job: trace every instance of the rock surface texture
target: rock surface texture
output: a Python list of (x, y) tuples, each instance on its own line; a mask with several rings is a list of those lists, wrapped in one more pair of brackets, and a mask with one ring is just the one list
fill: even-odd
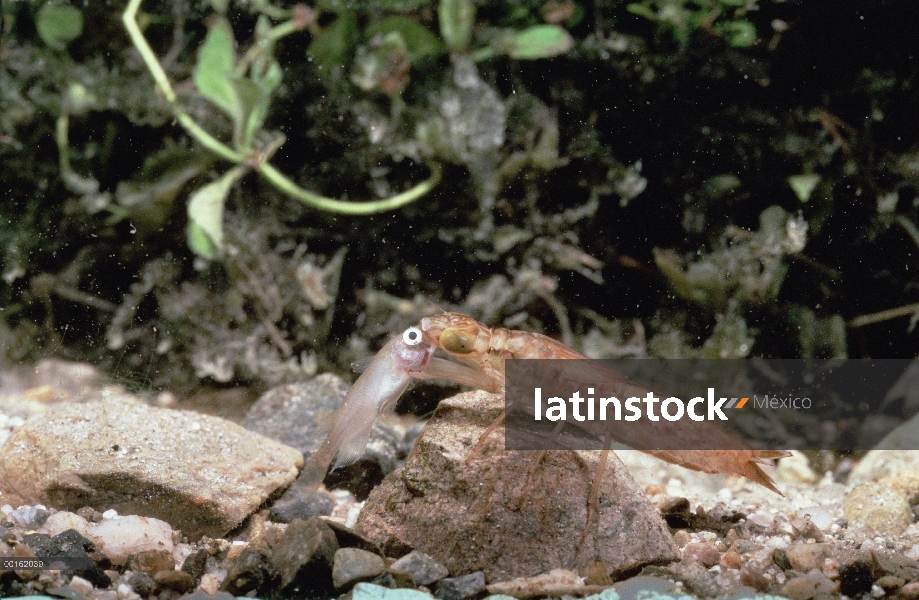
[(226, 420), (196, 413), (106, 402), (64, 406), (48, 414), (33, 419), (15, 430), (0, 450), (0, 504), (40, 503), (62, 510), (74, 511), (84, 506), (162, 519), (192, 539), (222, 536), (235, 527), (278, 489), (291, 484), (304, 460), (299, 451), (249, 431)]
[(398, 555), (412, 549), (421, 550), (446, 566), (453, 577), (481, 570), (490, 582), (535, 575), (556, 568), (580, 568), (600, 560), (608, 572), (630, 571), (644, 565), (666, 563), (676, 559), (677, 551), (666, 524), (620, 462), (611, 455), (599, 488), (597, 512), (585, 535), (588, 513), (587, 500), (599, 457), (599, 452), (549, 452), (528, 481), (535, 452), (504, 452), (503, 427), (494, 432), (477, 457), (467, 462), (467, 458), (487, 426), (499, 415), (504, 405), (497, 396), (483, 392), (468, 392), (443, 401), (417, 441), (402, 470), (391, 474), (369, 497), (358, 521), (358, 529), (382, 546), (386, 555)]

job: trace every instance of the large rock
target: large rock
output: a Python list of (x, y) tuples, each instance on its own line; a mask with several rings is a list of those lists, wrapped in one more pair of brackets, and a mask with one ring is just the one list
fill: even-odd
[(304, 461), (298, 451), (222, 419), (196, 413), (109, 402), (62, 406), (17, 428), (0, 450), (0, 503), (21, 504), (39, 503), (72, 512), (84, 506), (162, 519), (194, 540), (204, 535), (220, 537), (235, 527), (276, 490), (292, 483)]
[(588, 510), (587, 498), (599, 458), (599, 452), (550, 452), (536, 470), (528, 494), (524, 495), (534, 452), (504, 452), (503, 427), (495, 431), (480, 455), (466, 464), (466, 459), (486, 427), (499, 415), (503, 405), (499, 397), (483, 392), (468, 392), (443, 401), (415, 444), (403, 470), (393, 473), (369, 496), (356, 527), (382, 546), (388, 555), (404, 553), (411, 548), (427, 553), (446, 566), (454, 576), (483, 570), (489, 582), (534, 575), (558, 568), (581, 568), (600, 560), (609, 572), (620, 572), (675, 560), (677, 551), (667, 526), (617, 458), (611, 454), (599, 491), (598, 516), (586, 531)]

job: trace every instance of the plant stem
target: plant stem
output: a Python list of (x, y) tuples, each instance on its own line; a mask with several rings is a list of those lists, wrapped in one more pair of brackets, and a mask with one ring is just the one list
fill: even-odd
[[(441, 170), (437, 163), (429, 163), (430, 176), (426, 180), (399, 194), (385, 199), (365, 202), (344, 201), (316, 194), (300, 187), (270, 164), (253, 161), (225, 144), (207, 132), (182, 109), (178, 102), (177, 96), (165, 72), (141, 31), (136, 18), (142, 0), (129, 0), (122, 17), (126, 30), (166, 101), (172, 106), (179, 124), (199, 143), (222, 158), (239, 165), (247, 163), (278, 189), (307, 206), (325, 211), (351, 215), (368, 215), (397, 209), (418, 199), (430, 192), (440, 182)], [(272, 31), (279, 37), (288, 34), (289, 24), (281, 24)]]

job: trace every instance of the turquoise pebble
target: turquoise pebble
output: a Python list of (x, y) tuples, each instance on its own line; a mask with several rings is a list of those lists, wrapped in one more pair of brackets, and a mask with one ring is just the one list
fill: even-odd
[(352, 600), (432, 600), (431, 596), (421, 591), (409, 589), (392, 589), (373, 584), (365, 583), (358, 583), (354, 588), (352, 592)]

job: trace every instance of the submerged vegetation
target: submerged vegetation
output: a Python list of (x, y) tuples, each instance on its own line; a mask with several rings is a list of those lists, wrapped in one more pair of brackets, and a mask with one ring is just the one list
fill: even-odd
[(919, 8), (904, 0), (871, 5), (767, 0), (643, 0), (639, 2), (404, 0), (302, 4), (256, 0), (132, 0), (125, 5), (32, 1), (0, 3), (0, 168), (2, 184), (0, 329), (6, 361), (22, 363), (52, 354), (94, 362), (146, 389), (191, 390), (203, 383), (265, 387), (326, 370), (344, 371), (389, 335), (439, 308), (458, 309), (488, 324), (549, 333), (591, 356), (911, 357), (917, 353), (919, 243), (919, 71), (913, 43), (919, 30)]

